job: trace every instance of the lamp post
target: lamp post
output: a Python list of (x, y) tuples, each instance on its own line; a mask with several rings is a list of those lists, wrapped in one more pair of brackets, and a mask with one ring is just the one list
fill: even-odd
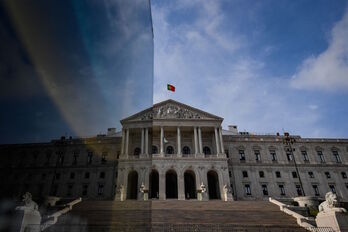
[(290, 152), (291, 157), (293, 161), (295, 168), (299, 181), (300, 185), (303, 195), (304, 196), (306, 196), (304, 190), (300, 175), (295, 158), (293, 151), (295, 151), (296, 150), (292, 148), (292, 146), (296, 141), (296, 139), (295, 138), (290, 136), (288, 132), (285, 132), (284, 134), (283, 143), (286, 147), (286, 151), (289, 152)]

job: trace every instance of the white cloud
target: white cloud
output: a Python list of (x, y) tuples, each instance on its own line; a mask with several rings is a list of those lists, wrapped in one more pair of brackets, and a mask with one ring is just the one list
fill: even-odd
[(312, 56), (305, 59), (296, 74), (292, 78), (291, 83), (293, 87), (301, 89), (317, 89), (330, 91), (342, 89), (348, 89), (348, 11), (347, 11), (341, 21), (338, 22), (333, 28), (331, 32), (331, 39), (329, 42), (328, 48), (323, 52), (316, 56)]
[[(229, 25), (236, 23), (225, 17), (218, 1), (214, 1), (212, 8), (203, 6), (205, 1), (191, 1), (188, 5), (173, 4), (169, 7), (156, 5), (153, 6), (153, 15), (155, 42), (155, 56), (154, 103), (171, 98), (223, 117), (224, 117), (224, 128), (229, 124), (237, 124), (241, 130), (254, 131), (264, 133), (282, 132), (282, 127), (292, 133), (301, 133), (306, 130), (306, 136), (316, 136), (318, 132), (324, 133), (320, 127), (314, 126), (320, 118), (319, 114), (304, 104), (291, 103), (288, 98), (295, 98), (289, 92), (288, 81), (267, 76), (264, 71), (264, 65), (263, 61), (252, 58), (243, 49), (251, 41), (240, 39), (244, 36), (222, 27), (227, 21)], [(185, 21), (181, 19), (179, 24), (175, 22), (175, 12), (181, 10), (187, 12), (187, 8), (191, 8), (189, 12), (195, 15), (194, 19)], [(176, 86), (176, 93), (166, 91), (166, 83), (170, 83)], [(268, 46), (265, 50), (266, 56), (272, 48)], [(314, 134), (313, 127), (319, 128)], [(180, 6), (179, 10), (176, 5)]]

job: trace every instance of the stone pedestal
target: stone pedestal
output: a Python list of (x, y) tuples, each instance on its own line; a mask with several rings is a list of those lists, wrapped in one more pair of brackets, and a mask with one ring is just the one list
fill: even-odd
[(144, 190), (143, 196), (143, 200), (146, 201), (148, 200), (148, 190)]
[(348, 215), (345, 213), (344, 213), (332, 211), (330, 212), (321, 212), (317, 215), (316, 220), (317, 227), (330, 227), (336, 231), (336, 232), (347, 231), (348, 231)]
[(309, 207), (313, 208), (318, 209), (319, 203), (319, 201), (317, 197), (309, 196), (305, 196), (301, 197), (295, 197), (294, 200), (296, 202), (298, 202), (299, 206), (304, 207)]
[(198, 201), (202, 201), (203, 199), (202, 192), (197, 192), (197, 199)]

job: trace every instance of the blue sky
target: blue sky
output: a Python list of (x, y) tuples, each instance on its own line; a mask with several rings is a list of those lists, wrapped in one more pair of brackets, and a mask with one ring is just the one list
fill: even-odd
[(105, 133), (108, 127), (121, 128), (119, 120), (146, 107), (151, 107), (153, 100), (153, 38), (149, 2), (141, 0), (126, 1), (120, 0), (93, 1), (29, 0), (24, 5), (22, 0), (6, 0), (0, 2), (0, 142), (1, 143), (41, 142), (62, 136), (94, 136), (99, 133)]
[[(170, 98), (180, 101), (218, 115), (224, 117), (224, 127), (231, 124), (238, 124), (239, 130), (259, 133), (273, 133), (286, 131), (306, 137), (348, 137), (348, 20), (347, 1), (274, 1), (180, 0), (152, 0), (152, 11), (154, 30), (154, 103)], [(168, 82), (176, 86), (176, 93), (168, 92), (165, 87)]]
[[(348, 137), (348, 124), (346, 120), (348, 112), (348, 1), (278, 1), (186, 0), (151, 0), (154, 41), (152, 35), (149, 1), (145, 0), (88, 0), (84, 1), (40, 0), (28, 0), (26, 5), (20, 0), (4, 0), (0, 5), (0, 143), (31, 142), (42, 142), (65, 135), (90, 136), (105, 132), (108, 127), (121, 128), (119, 120), (146, 108), (157, 102), (171, 98), (223, 117), (225, 129), (230, 124), (238, 124), (239, 130), (259, 133), (273, 133), (286, 131), (306, 137)], [(176, 93), (171, 93), (166, 90), (167, 83), (176, 85)]]

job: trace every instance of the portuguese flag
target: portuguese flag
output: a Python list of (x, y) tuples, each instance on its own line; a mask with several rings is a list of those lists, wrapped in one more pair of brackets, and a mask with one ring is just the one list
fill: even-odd
[(167, 84), (167, 90), (175, 92), (175, 86), (171, 85), (172, 84)]

